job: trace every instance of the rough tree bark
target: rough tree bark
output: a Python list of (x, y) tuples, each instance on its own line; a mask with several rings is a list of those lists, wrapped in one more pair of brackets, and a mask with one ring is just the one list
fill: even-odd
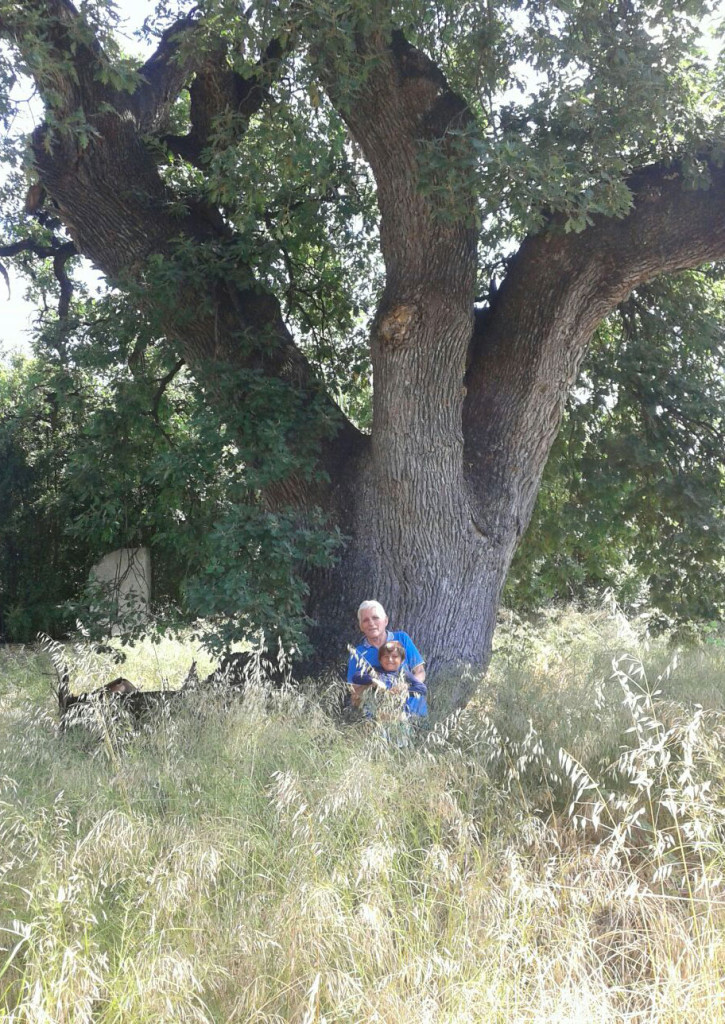
[[(375, 32), (355, 38), (356, 50), (367, 69), (352, 93), (339, 89), (335, 58), (321, 45), (310, 56), (325, 89), (372, 168), (377, 187), (386, 282), (370, 338), (374, 377), (374, 423), (371, 437), (361, 435), (322, 392), (286, 326), (277, 299), (259, 286), (252, 269), (233, 256), (209, 294), (207, 282), (181, 269), (176, 293), (157, 314), (185, 360), (213, 396), (222, 394), (225, 367), (252, 367), (290, 382), (305, 399), (325, 403), (331, 430), (316, 440), (328, 483), (291, 479), (272, 489), (268, 500), (321, 506), (349, 539), (337, 570), (314, 577), (310, 609), (319, 633), (350, 641), (355, 635), (354, 611), (360, 600), (375, 596), (388, 607), (394, 625), (411, 633), (435, 669), (462, 661), (487, 666), (500, 595), (514, 550), (529, 521), (545, 462), (559, 425), (563, 404), (596, 325), (637, 285), (662, 272), (692, 267), (725, 255), (725, 169), (714, 167), (709, 191), (688, 191), (676, 169), (646, 168), (629, 182), (635, 200), (630, 215), (620, 220), (601, 218), (580, 234), (566, 234), (555, 219), (521, 246), (489, 310), (474, 315), (476, 252), (472, 196), (451, 215), (420, 182), (421, 154), (426, 146), (439, 147), (465, 196), (465, 141), (466, 107), (431, 60), (395, 32), (390, 40)], [(263, 108), (281, 45), (272, 40), (255, 76), (245, 80), (225, 69), (223, 49), (186, 45), (200, 26), (189, 18), (167, 33), (145, 68), (135, 93), (116, 92), (97, 75), (105, 56), (87, 31), (78, 45), (79, 16), (69, 0), (33, 0), (27, 6), (44, 14), (45, 46), (74, 72), (46, 81), (21, 19), (0, 21), (0, 31), (20, 49), (56, 116), (82, 109), (95, 134), (84, 149), (74, 136), (37, 131), (34, 144), (38, 174), (78, 248), (118, 285), (135, 288), (141, 303), (159, 305), (146, 273), (150, 257), (171, 257), (179, 238), (230, 253), (234, 237), (217, 210), (199, 206), (180, 215), (159, 174), (156, 157), (144, 138), (164, 136), (172, 101), (191, 82), (192, 131), (183, 138), (165, 136), (170, 148), (204, 169), (204, 145), (216, 113), (235, 110), (240, 133), (247, 118)], [(460, 705), (471, 695), (464, 681), (449, 696)]]

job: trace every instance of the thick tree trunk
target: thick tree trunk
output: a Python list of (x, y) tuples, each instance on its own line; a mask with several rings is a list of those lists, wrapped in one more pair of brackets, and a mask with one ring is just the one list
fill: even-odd
[(427, 197), (419, 179), (422, 145), (431, 144), (448, 151), (469, 117), (464, 104), (449, 89), (438, 68), (396, 33), (389, 44), (375, 35), (358, 44), (362, 61), (375, 54), (375, 66), (366, 73), (364, 88), (344, 96), (322, 53), (322, 77), (375, 174), (381, 219), (381, 246), (386, 268), (386, 287), (372, 327), (371, 346), (374, 384), (372, 437), (367, 455), (359, 464), (343, 528), (350, 537), (342, 563), (326, 599), (329, 609), (315, 608), (315, 618), (352, 643), (358, 631), (354, 612), (362, 599), (375, 598), (385, 605), (393, 627), (410, 632), (433, 670), (462, 662), (487, 663), (499, 594), (504, 577), (490, 551), (485, 551), (472, 521), (464, 473), (462, 419), (465, 365), (472, 332), (476, 258), (471, 195), (458, 196), (456, 209)]

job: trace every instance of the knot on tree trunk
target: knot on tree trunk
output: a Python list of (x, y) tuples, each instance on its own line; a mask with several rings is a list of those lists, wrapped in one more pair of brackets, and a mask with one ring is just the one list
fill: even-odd
[(415, 316), (415, 308), (410, 305), (401, 304), (388, 311), (380, 320), (378, 328), (378, 335), (382, 344), (390, 347), (401, 348), (410, 345), (412, 334), (410, 328)]

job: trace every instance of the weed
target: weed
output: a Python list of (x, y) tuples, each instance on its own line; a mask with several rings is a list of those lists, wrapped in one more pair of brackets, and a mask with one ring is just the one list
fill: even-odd
[[(716, 1022), (722, 1019), (724, 812), (723, 705), (712, 681), (723, 676), (723, 648), (711, 642), (675, 655), (666, 637), (655, 642), (610, 615), (584, 617), (569, 609), (531, 628), (514, 622), (472, 704), (442, 719), (412, 744), (400, 747), (369, 726), (342, 729), (327, 713), (331, 697), (318, 699), (311, 688), (266, 699), (262, 684), (239, 704), (214, 703), (169, 717), (157, 728), (97, 744), (59, 735), (45, 661), (30, 650), (1, 651), (0, 782), (0, 1017), (15, 1022), (293, 1021), (468, 1022)], [(148, 689), (183, 675), (192, 657), (182, 648), (165, 651), (162, 675), (158, 650), (135, 649), (132, 677)], [(88, 662), (88, 689), (108, 666)]]

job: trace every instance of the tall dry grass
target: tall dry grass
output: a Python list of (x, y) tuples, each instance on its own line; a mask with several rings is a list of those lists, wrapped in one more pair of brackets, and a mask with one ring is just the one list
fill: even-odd
[[(400, 746), (376, 729), (339, 726), (323, 698), (286, 693), (269, 708), (262, 692), (238, 706), (191, 708), (149, 731), (90, 742), (79, 734), (59, 737), (43, 661), (32, 652), (0, 651), (0, 1020), (16, 1022), (386, 1022), (716, 1022), (723, 1019), (725, 821), (722, 696), (725, 649), (718, 641), (676, 655), (665, 643), (647, 645), (620, 617), (581, 616), (571, 610), (531, 628), (513, 619), (503, 624), (494, 663), (471, 708), (440, 720), (412, 745)], [(156, 686), (159, 651), (136, 652), (132, 677)], [(174, 680), (189, 667), (187, 650), (164, 655)]]

